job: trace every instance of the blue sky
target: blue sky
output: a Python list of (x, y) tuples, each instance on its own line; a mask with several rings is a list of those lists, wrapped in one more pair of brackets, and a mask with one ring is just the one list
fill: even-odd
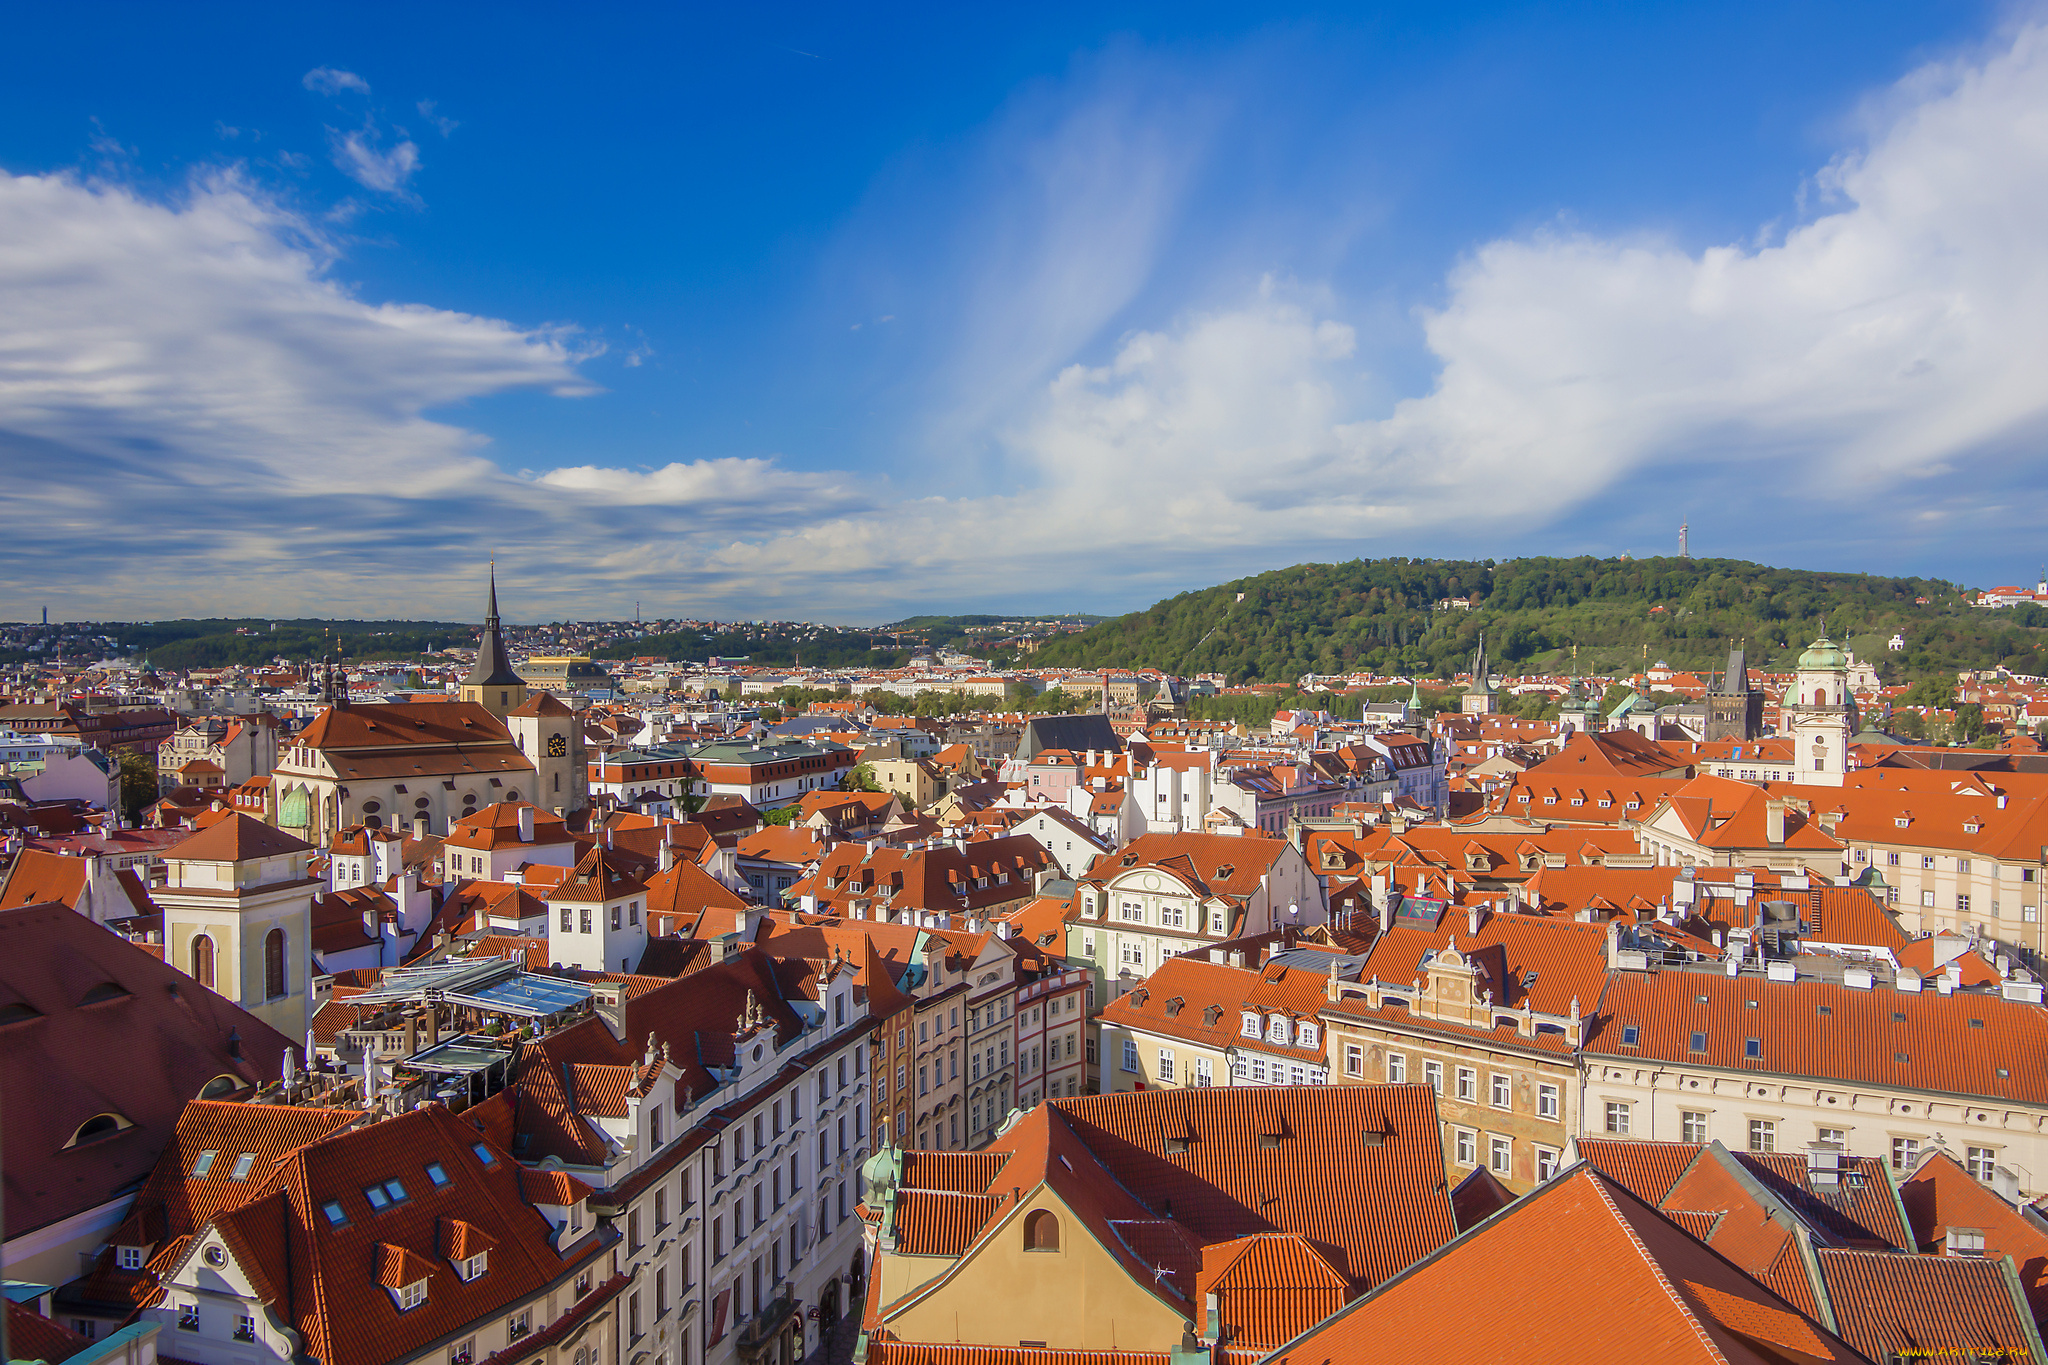
[(1666, 552), (1688, 516), (1696, 550), (1789, 564), (2013, 582), (2037, 562), (2048, 336), (2048, 45), (2038, 8), (1870, 4), (1395, 6), (1293, 11), (1174, 5), (862, 12), (526, 7), (47, 7), (17, 16), (0, 80), (0, 557), (0, 616), (141, 616), (233, 612), (472, 617), (484, 558), (498, 555), (513, 615), (707, 614), (876, 622), (913, 610), (1119, 610), (1269, 566), (1350, 555)]

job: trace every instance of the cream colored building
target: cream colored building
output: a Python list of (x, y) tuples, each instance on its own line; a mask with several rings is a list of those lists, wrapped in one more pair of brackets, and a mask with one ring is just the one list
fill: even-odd
[(1792, 977), (1795, 964), (1772, 962), (1773, 974), (1680, 970), (1611, 972), (1582, 1056), (1585, 1069), (1580, 1131), (1583, 1136), (1695, 1142), (1720, 1141), (1731, 1149), (1791, 1152), (1825, 1141), (1855, 1155), (1885, 1158), (1900, 1174), (1911, 1171), (1926, 1150), (1939, 1146), (1981, 1178), (2027, 1200), (2048, 1192), (2048, 1082), (2036, 1060), (2048, 1049), (2048, 1020), (2038, 983), (2013, 981), (1990, 991), (1956, 989), (1957, 976), (1890, 975), (1882, 965), (1849, 968), (1840, 982)]
[(311, 914), (314, 897), (326, 889), (325, 881), (308, 875), (308, 862), (316, 851), (303, 841), (237, 811), (164, 852), (167, 882), (151, 894), (164, 913), (164, 951), (168, 962), (292, 1039), (304, 1038), (310, 1018)]

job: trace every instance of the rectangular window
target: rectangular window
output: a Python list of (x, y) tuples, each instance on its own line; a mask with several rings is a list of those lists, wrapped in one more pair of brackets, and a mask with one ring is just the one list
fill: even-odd
[[(1205, 1088), (1213, 1085), (1213, 1073), (1212, 1062), (1210, 1058), (1204, 1056), (1195, 1058), (1195, 1071), (1194, 1084), (1199, 1088)], [(1071, 1050), (1071, 1038), (1068, 1044)]]
[(1490, 1137), (1489, 1142), (1489, 1166), (1494, 1173), (1504, 1175), (1510, 1173), (1512, 1146), (1511, 1140), (1503, 1137)]
[(1247, 1011), (1241, 1015), (1241, 1033), (1245, 1038), (1257, 1039), (1262, 1036), (1262, 1016), (1255, 1012)]
[(1968, 1147), (1966, 1151), (1966, 1167), (1972, 1176), (1987, 1183), (1992, 1180), (1996, 1166), (1996, 1153), (1994, 1149), (1979, 1147)]
[(1141, 1070), (1137, 1046), (1134, 1040), (1127, 1038), (1123, 1041), (1121, 1063), (1123, 1071), (1136, 1074)]
[(1956, 898), (1956, 910), (1960, 913), (1967, 913), (1970, 909), (1970, 896), (1966, 894), (1959, 894)]
[(199, 1330), (200, 1324), (198, 1304), (189, 1302), (179, 1304), (178, 1328), (182, 1330), (195, 1332)]
[(1817, 1130), (1816, 1138), (1818, 1142), (1834, 1144), (1838, 1146), (1846, 1146), (1844, 1130), (1824, 1127)]
[(1763, 1152), (1775, 1152), (1775, 1122), (1768, 1120), (1749, 1120), (1748, 1127), (1749, 1150)]
[(1347, 1043), (1344, 1048), (1344, 1071), (1347, 1076), (1363, 1078), (1364, 1051), (1361, 1045)]
[(1443, 1068), (1440, 1062), (1427, 1059), (1424, 1063), (1424, 1081), (1436, 1094), (1441, 1095), (1443, 1090)]
[(1158, 1053), (1158, 1061), (1157, 1080), (1162, 1083), (1172, 1082), (1175, 1078), (1175, 1054), (1169, 1049), (1161, 1048)]
[(1456, 1164), (1462, 1166), (1471, 1166), (1476, 1164), (1476, 1134), (1470, 1130), (1456, 1129), (1454, 1133), (1454, 1159)]
[(1918, 1162), (1920, 1147), (1918, 1138), (1904, 1137), (1894, 1137), (1891, 1146), (1891, 1158), (1893, 1169), (1897, 1171), (1911, 1171)]
[(1608, 1101), (1605, 1105), (1605, 1131), (1611, 1134), (1626, 1136), (1630, 1131), (1631, 1106), (1628, 1102)]
[(1538, 1087), (1537, 1110), (1539, 1117), (1550, 1119), (1559, 1118), (1559, 1087), (1553, 1084), (1543, 1084)]
[(469, 1338), (451, 1348), (448, 1357), (449, 1365), (474, 1365), (475, 1357), (475, 1338)]
[(1491, 1090), (1490, 1101), (1493, 1107), (1507, 1109), (1511, 1107), (1511, 1080), (1509, 1076), (1495, 1073), (1491, 1078)]
[(1558, 1168), (1559, 1154), (1556, 1150), (1539, 1146), (1535, 1150), (1535, 1172), (1537, 1180), (1546, 1181), (1554, 1177)]
[(1390, 1083), (1405, 1083), (1407, 1078), (1406, 1065), (1406, 1059), (1404, 1054), (1390, 1052), (1387, 1057), (1387, 1078)]
[(253, 1343), (257, 1340), (255, 1320), (252, 1315), (243, 1314), (238, 1316), (234, 1337), (237, 1341)]
[(1981, 1229), (1950, 1227), (1944, 1242), (1945, 1251), (1951, 1255), (1980, 1257), (1986, 1255), (1986, 1237)]
[(1681, 1140), (1687, 1143), (1705, 1144), (1708, 1140), (1708, 1116), (1705, 1112), (1691, 1111), (1681, 1111)]
[(1476, 1069), (1460, 1067), (1456, 1069), (1456, 1098), (1461, 1101), (1470, 1102), (1476, 1100)]

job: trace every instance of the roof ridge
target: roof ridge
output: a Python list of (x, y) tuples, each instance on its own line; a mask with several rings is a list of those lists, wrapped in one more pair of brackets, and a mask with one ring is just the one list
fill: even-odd
[(1728, 1358), (1702, 1324), (1698, 1315), (1685, 1300), (1629, 1220), (1622, 1214), (1607, 1188), (1610, 1179), (1589, 1166), (1590, 1183), (1601, 1201), (1613, 1216), (1615, 1223), (1636, 1250), (1644, 1263), (1713, 1358), (1725, 1362)]

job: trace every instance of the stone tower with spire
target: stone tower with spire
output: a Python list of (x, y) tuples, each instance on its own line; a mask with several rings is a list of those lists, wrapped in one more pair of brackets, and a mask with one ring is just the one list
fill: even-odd
[(487, 614), (475, 664), (463, 683), (460, 694), (463, 701), (476, 703), (501, 720), (527, 700), (527, 687), (523, 679), (512, 668), (502, 642), (499, 610), (495, 585), (495, 565), (491, 569)]
[(1484, 636), (1482, 632), (1472, 663), (1472, 680), (1461, 700), (1461, 711), (1465, 714), (1492, 714), (1498, 710), (1498, 698), (1490, 677), (1490, 664), (1486, 654)]

